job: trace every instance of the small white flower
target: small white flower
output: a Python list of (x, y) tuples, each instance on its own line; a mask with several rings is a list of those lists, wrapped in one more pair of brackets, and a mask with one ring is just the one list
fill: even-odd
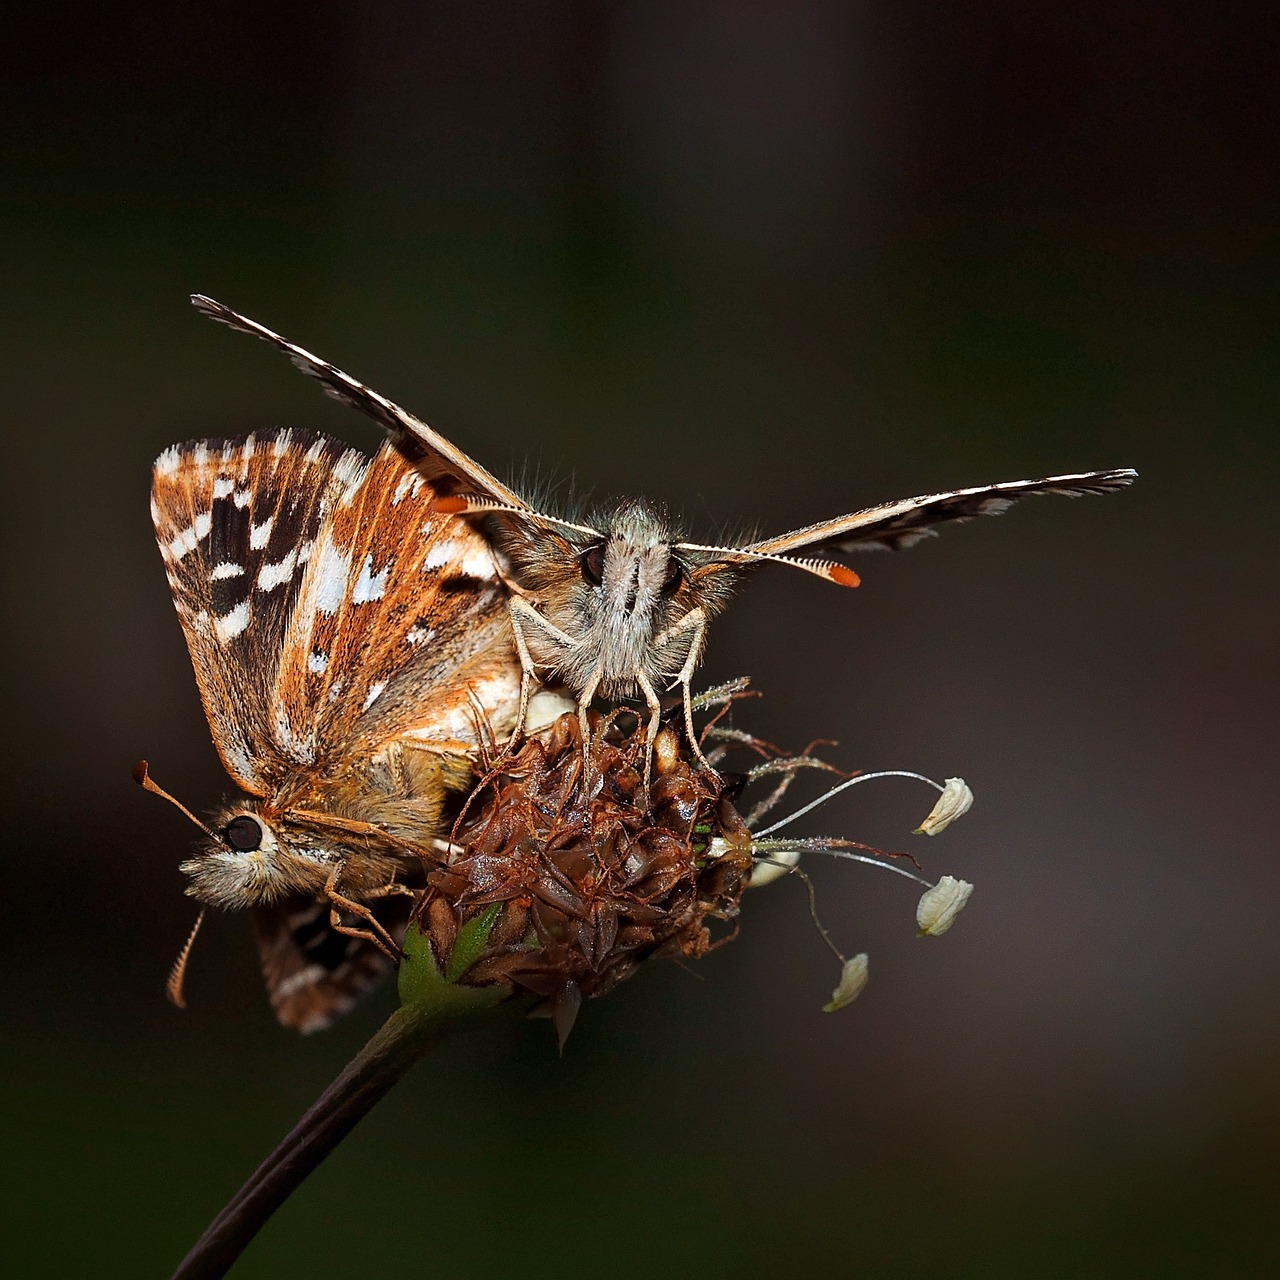
[(839, 982), (829, 1003), (823, 1006), (823, 1011), (831, 1013), (843, 1008), (852, 1002), (864, 988), (868, 980), (868, 954), (860, 953), (844, 962)]
[(942, 877), (939, 882), (923, 894), (918, 904), (916, 916), (920, 936), (938, 936), (949, 929), (971, 894), (974, 885), (948, 875)]
[(938, 800), (924, 821), (915, 830), (914, 834), (936, 835), (965, 813), (971, 807), (974, 798), (971, 790), (961, 778), (947, 778)]
[(757, 857), (753, 864), (746, 887), (762, 887), (788, 874), (797, 865), (801, 855), (801, 848), (793, 848), (771, 849), (767, 857)]

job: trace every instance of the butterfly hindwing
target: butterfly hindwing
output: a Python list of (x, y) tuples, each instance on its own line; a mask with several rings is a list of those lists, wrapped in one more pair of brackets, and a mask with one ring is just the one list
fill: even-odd
[(369, 463), (366, 476), (348, 500), (338, 501), (308, 562), (279, 669), (275, 697), (280, 747), (304, 764), (373, 756), (390, 739), (405, 737), (462, 751), (475, 744), (477, 714), (507, 729), (518, 698), (518, 667), (511, 641), (505, 597), (493, 555), (484, 539), (463, 520), (431, 511), (432, 488), (387, 443)]
[[(345, 935), (332, 928), (329, 903), (298, 897), (255, 908), (252, 913), (264, 977), (272, 1008), (282, 1024), (305, 1034), (328, 1026), (382, 980), (392, 967), (390, 960), (369, 941)], [(402, 942), (412, 902), (407, 897), (390, 897), (377, 901), (370, 907), (392, 937)]]

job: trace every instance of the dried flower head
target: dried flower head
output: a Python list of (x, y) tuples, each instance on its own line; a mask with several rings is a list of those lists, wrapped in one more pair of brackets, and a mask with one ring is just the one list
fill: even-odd
[(655, 744), (652, 780), (646, 793), (644, 785), (645, 734), (618, 732), (616, 718), (592, 717), (592, 736), (585, 753), (576, 716), (566, 715), (499, 763), (477, 789), (456, 828), (450, 854), (427, 878), (428, 886), (415, 911), (415, 921), (448, 979), (471, 985), (502, 984), (537, 1001), (556, 1018), (563, 1039), (581, 998), (602, 995), (631, 974), (642, 960), (655, 956), (700, 957), (713, 946), (710, 922), (734, 920), (752, 863), (750, 834), (724, 794), (721, 778), (691, 762), (673, 730), (661, 729)]

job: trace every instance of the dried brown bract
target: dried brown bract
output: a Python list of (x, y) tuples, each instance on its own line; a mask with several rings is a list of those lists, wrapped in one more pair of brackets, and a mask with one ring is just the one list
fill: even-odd
[(563, 1039), (579, 1000), (604, 994), (630, 975), (642, 960), (655, 956), (699, 957), (714, 946), (709, 923), (734, 920), (752, 863), (750, 833), (725, 795), (719, 775), (692, 763), (686, 746), (672, 729), (662, 729), (655, 744), (653, 777), (647, 792), (644, 787), (645, 735), (639, 728), (626, 734), (593, 713), (591, 747), (584, 753), (577, 716), (567, 714), (499, 763), (475, 792), (454, 833), (454, 855), (428, 875), (428, 887), (414, 914), (419, 928), (429, 938), (441, 970), (447, 970), (462, 928), (483, 915), (488, 929), (486, 944), (464, 973), (450, 976), (467, 984), (506, 983), (555, 1015)]

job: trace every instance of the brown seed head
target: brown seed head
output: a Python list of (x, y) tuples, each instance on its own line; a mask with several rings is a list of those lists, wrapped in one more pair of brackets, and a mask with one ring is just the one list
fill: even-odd
[[(654, 752), (654, 776), (646, 797), (643, 785), (644, 734), (619, 735), (593, 716), (593, 743), (585, 762), (576, 715), (570, 714), (530, 740), (477, 789), (453, 839), (463, 851), (428, 876), (428, 887), (414, 915), (444, 969), (462, 925), (497, 905), (486, 948), (460, 979), (467, 984), (505, 983), (556, 1008), (577, 999), (605, 994), (650, 956), (700, 957), (713, 946), (709, 921), (734, 919), (751, 860), (749, 835), (713, 772), (691, 766), (687, 746), (669, 729), (662, 730)], [(709, 853), (713, 837), (725, 840), (729, 850), (717, 857)]]

